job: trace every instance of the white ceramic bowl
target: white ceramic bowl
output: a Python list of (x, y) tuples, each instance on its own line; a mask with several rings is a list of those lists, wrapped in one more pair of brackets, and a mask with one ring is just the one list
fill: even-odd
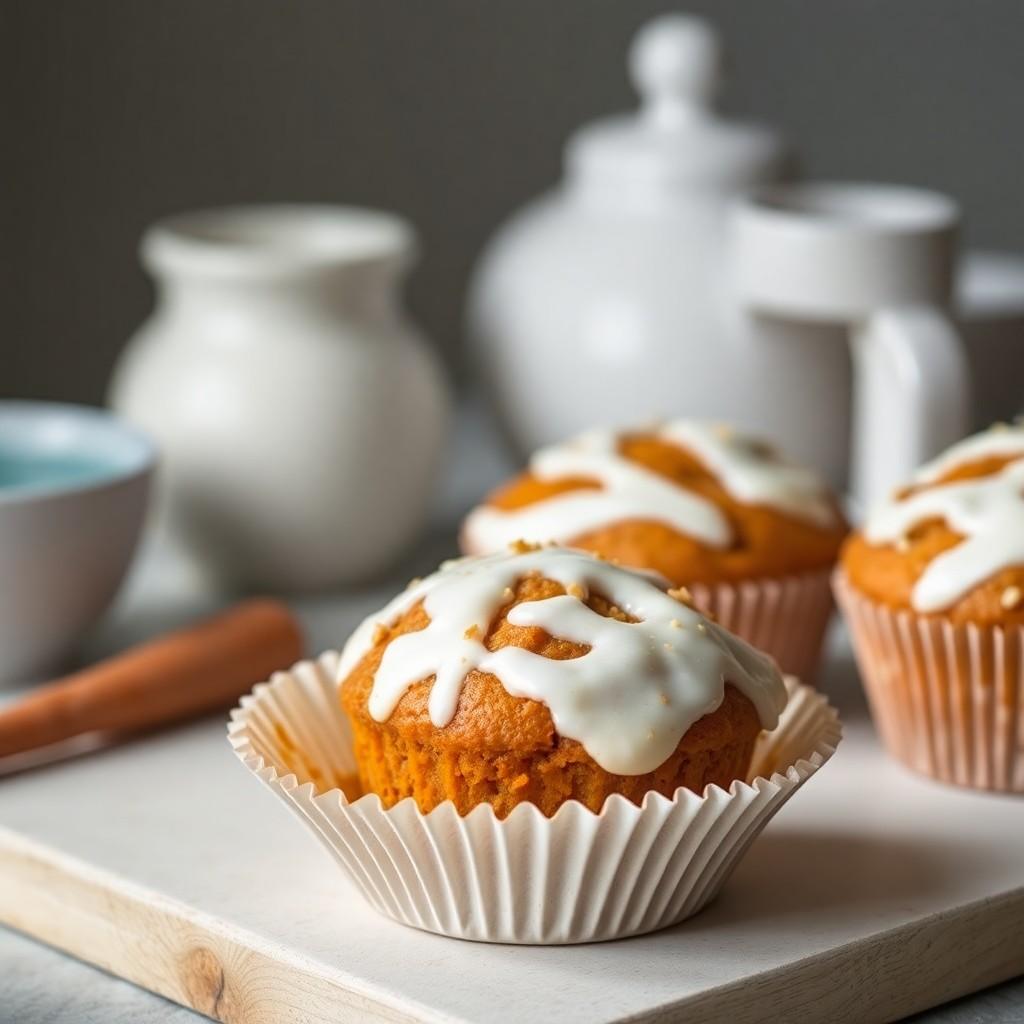
[(142, 526), (156, 456), (153, 444), (143, 435), (105, 411), (80, 406), (0, 400), (0, 683), (32, 681), (58, 668), (80, 638), (110, 604), (132, 560)]

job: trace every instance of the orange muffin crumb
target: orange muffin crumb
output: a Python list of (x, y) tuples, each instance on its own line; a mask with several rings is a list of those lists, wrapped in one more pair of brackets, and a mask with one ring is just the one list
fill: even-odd
[[(726, 788), (736, 779), (745, 779), (761, 725), (753, 703), (734, 687), (726, 685), (723, 703), (688, 729), (673, 754), (654, 771), (638, 776), (619, 776), (602, 769), (577, 741), (559, 735), (545, 704), (510, 695), (494, 675), (473, 669), (465, 679), (454, 718), (441, 729), (431, 723), (427, 703), (434, 676), (410, 686), (387, 721), (377, 722), (369, 713), (368, 702), (374, 678), (388, 644), (400, 635), (425, 628), (430, 619), (420, 601), (378, 634), (372, 648), (341, 684), (341, 702), (353, 728), (354, 749), (364, 792), (374, 792), (389, 807), (410, 796), (424, 813), (450, 799), (462, 815), (481, 803), (489, 803), (500, 818), (522, 803), (529, 801), (550, 817), (566, 800), (578, 800), (596, 813), (614, 792), (639, 804), (650, 790), (669, 797), (681, 786), (699, 793), (711, 782)], [(484, 642), (490, 651), (514, 645), (551, 659), (576, 658), (590, 649), (532, 627), (515, 626), (507, 618), (514, 605), (566, 593), (560, 583), (533, 574), (520, 579), (489, 626)], [(633, 621), (599, 594), (591, 593), (585, 602), (598, 614)]]
[[(921, 523), (893, 544), (871, 544), (860, 530), (854, 533), (844, 543), (841, 554), (841, 566), (850, 584), (859, 592), (870, 599), (895, 610), (912, 610), (912, 592), (919, 579), (937, 556), (961, 543), (964, 538), (940, 519), (931, 519)], [(1002, 625), (1024, 625), (1024, 566), (1013, 566), (999, 572), (969, 591), (959, 600), (936, 614), (955, 624)], [(959, 465), (929, 484), (901, 490), (900, 497), (945, 484), (994, 475), (1018, 456), (982, 458)]]
[[(624, 434), (618, 445), (620, 455), (711, 501), (721, 510), (733, 532), (733, 544), (721, 550), (654, 520), (625, 520), (580, 535), (567, 541), (570, 546), (590, 551), (622, 565), (655, 570), (675, 584), (711, 584), (786, 576), (824, 569), (834, 563), (847, 528), (837, 506), (834, 526), (823, 527), (765, 505), (748, 505), (732, 496), (716, 476), (689, 451), (649, 433)], [(488, 496), (486, 504), (501, 510), (519, 509), (569, 491), (599, 488), (597, 481), (576, 477), (542, 481), (527, 470)]]

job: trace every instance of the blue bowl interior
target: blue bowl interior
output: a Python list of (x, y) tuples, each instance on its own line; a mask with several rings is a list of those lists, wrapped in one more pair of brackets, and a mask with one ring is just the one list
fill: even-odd
[(70, 405), (0, 400), (0, 504), (13, 500), (85, 489), (128, 478), (149, 470), (155, 461), (155, 448), (146, 437), (110, 414), (98, 409)]

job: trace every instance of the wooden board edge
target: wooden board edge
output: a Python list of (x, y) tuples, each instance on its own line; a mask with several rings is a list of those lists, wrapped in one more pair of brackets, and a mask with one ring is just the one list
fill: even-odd
[[(0, 922), (210, 1018), (233, 1024), (277, 1024), (299, 1020), (338, 1024), (367, 1021), (391, 1024), (430, 1020), (432, 1014), (386, 1003), (333, 977), (317, 964), (271, 951), (259, 938), (235, 929), (52, 849), (0, 827)], [(935, 1006), (1024, 972), (1024, 887), (995, 897), (980, 900), (858, 942), (629, 1018), (632, 1024), (729, 1020), (731, 1024), (746, 1024), (766, 1020), (860, 1024), (889, 1021)]]
[(730, 1024), (750, 1024), (767, 1020), (809, 1024), (884, 1024), (939, 1005), (1024, 973), (1024, 887), (973, 902), (765, 973), (708, 991), (692, 998), (630, 1018), (630, 1024), (662, 1024), (684, 1020), (688, 1023), (729, 1020)]
[(0, 827), (0, 922), (172, 1001), (227, 1024), (294, 1024), (296, 1020), (334, 1024), (365, 1022), (405, 1024), (433, 1019), (430, 1014), (386, 1003), (371, 993), (359, 992), (318, 965), (287, 954), (283, 959), (257, 936), (229, 927), (190, 908)]

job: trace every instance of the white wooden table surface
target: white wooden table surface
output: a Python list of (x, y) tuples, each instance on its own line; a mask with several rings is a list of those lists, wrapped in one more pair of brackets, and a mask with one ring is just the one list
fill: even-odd
[[(83, 1024), (174, 1024), (202, 1019), (191, 1012), (10, 931), (0, 928), (0, 1024), (33, 1024), (71, 1022)], [(491, 439), (478, 421), (463, 417), (431, 536), (390, 580), (340, 596), (299, 602), (297, 606), (309, 629), (311, 650), (338, 643), (338, 634), (381, 603), (410, 575), (423, 573), (451, 552), (452, 525), (469, 501), (506, 472)], [(213, 600), (196, 595), (186, 573), (152, 550), (141, 561), (118, 606), (87, 648), (86, 657), (94, 657), (185, 621), (211, 605)], [(1024, 1024), (1024, 982), (1021, 978), (928, 1012), (914, 1019), (952, 1024)]]

